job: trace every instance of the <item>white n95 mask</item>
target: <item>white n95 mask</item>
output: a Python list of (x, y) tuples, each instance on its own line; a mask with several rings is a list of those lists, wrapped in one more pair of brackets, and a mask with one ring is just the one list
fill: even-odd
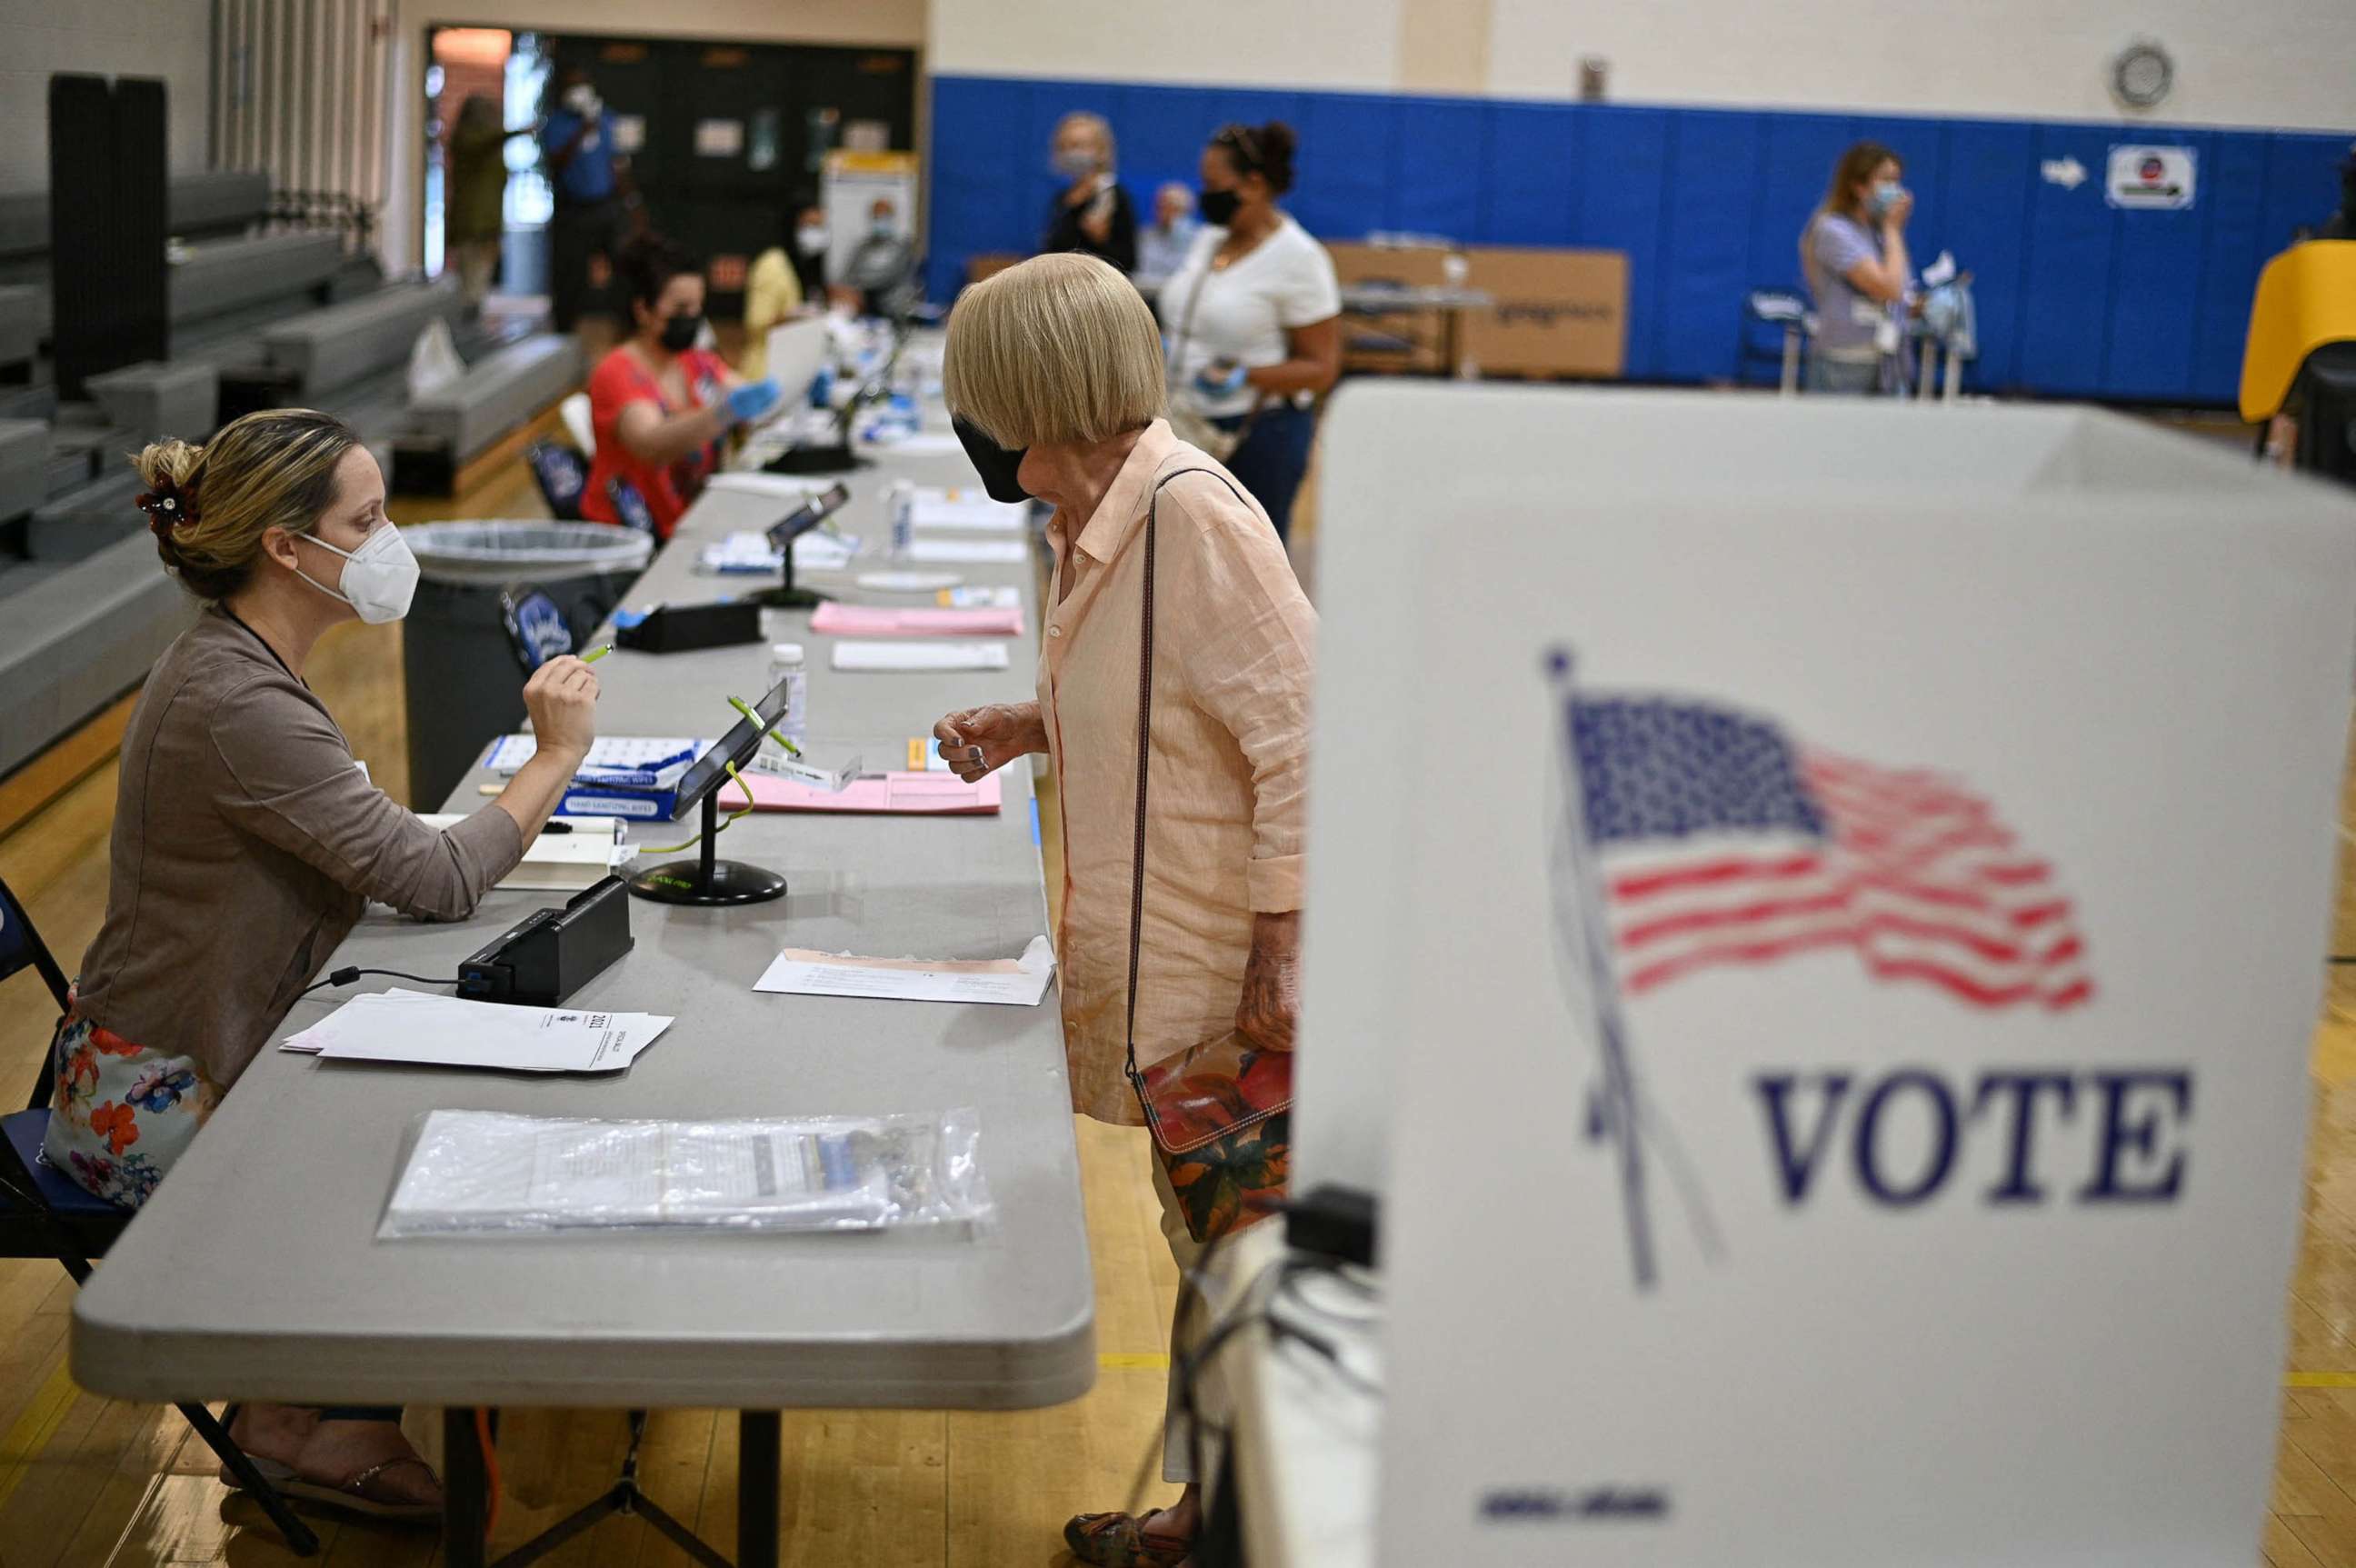
[(297, 575), (316, 588), (350, 605), (366, 624), (385, 624), (402, 619), (410, 608), (420, 576), (420, 566), (398, 528), (389, 522), (376, 530), (357, 552), (346, 552), (313, 535), (299, 536), (346, 559), (341, 591), (323, 585), (296, 567)]

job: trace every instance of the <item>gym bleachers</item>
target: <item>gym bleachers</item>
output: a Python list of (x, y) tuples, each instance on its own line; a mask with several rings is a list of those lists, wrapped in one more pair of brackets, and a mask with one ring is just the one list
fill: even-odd
[[(388, 466), (395, 444), (443, 454), (440, 471), (451, 473), (578, 386), (584, 371), (577, 342), (511, 325), (498, 331), (469, 321), (455, 280), (386, 282), (372, 257), (349, 252), (340, 230), (276, 227), (264, 176), (222, 171), (171, 181), (170, 359), (124, 367), (91, 379), (82, 400), (61, 400), (41, 357), (49, 331), (48, 196), (0, 194), (0, 776), (29, 758), (131, 686), (188, 619), (189, 601), (159, 570), (133, 499), (140, 486), (124, 457), (161, 435), (202, 440), (222, 422), (252, 408), (299, 403), (343, 416)], [(434, 322), (447, 323), (466, 370), (458, 380), (412, 406), (406, 368), (418, 336)]]
[(584, 379), (584, 358), (578, 340), (568, 335), (541, 334), (513, 341), (472, 362), (459, 381), (412, 403), (412, 434), (434, 440), (448, 452), (455, 466), (470, 460), (573, 391)]

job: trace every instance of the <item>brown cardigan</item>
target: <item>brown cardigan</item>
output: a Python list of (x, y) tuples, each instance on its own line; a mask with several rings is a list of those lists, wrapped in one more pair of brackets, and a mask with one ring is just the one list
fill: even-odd
[(252, 631), (213, 607), (164, 653), (145, 685), (122, 746), (106, 918), (83, 962), (78, 985), (81, 1015), (133, 1044), (194, 1058), (221, 1089), (236, 1081), (359, 918), (369, 898), (425, 918), (461, 919), (521, 858), (519, 826), (499, 808), (488, 805), (446, 832), (430, 828), (369, 782), (327, 709)]

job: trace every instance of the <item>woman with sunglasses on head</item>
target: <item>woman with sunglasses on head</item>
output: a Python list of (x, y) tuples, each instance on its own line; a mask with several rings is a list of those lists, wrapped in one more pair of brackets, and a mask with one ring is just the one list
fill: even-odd
[(1296, 137), (1290, 126), (1272, 121), (1261, 126), (1226, 125), (1215, 134), (1201, 157), (1201, 231), (1186, 261), (1160, 292), (1160, 312), (1168, 337), (1172, 404), (1183, 435), (1215, 455), (1265, 509), (1280, 539), (1288, 537), (1292, 505), (1308, 467), (1315, 428), (1315, 400), (1333, 387), (1340, 371), (1340, 296), (1331, 256), (1276, 203), (1292, 186)]

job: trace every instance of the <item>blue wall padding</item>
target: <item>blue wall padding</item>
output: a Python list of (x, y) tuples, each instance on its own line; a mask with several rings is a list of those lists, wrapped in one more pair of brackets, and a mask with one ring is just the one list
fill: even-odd
[(1581, 118), (1573, 108), (1550, 104), (1497, 103), (1488, 109), (1490, 177), (1479, 183), (1483, 200), (1478, 227), (1493, 244), (1532, 247), (1567, 247), (1574, 231), (1574, 193), (1579, 189)]
[(2072, 191), (2042, 180), (2033, 182), (2027, 225), (2018, 240), (2025, 255), (2017, 374), (2028, 385), (2063, 395), (2083, 395), (2099, 391), (2107, 324), (2108, 288), (2118, 217), (2097, 189), (2111, 137), (2099, 126), (2054, 124), (2040, 127), (2034, 154), (2040, 161), (2074, 157), (2092, 172), (2087, 183)]
[[(2020, 385), (2019, 349), (2026, 251), (2019, 242), (2027, 228), (2030, 204), (2042, 183), (2036, 178), (2038, 128), (2026, 123), (1958, 122), (1948, 128), (1947, 181), (1940, 192), (1922, 194), (1925, 226), (1973, 273), (1980, 354), (1972, 368), (1971, 383), (1986, 389)], [(2032, 171), (2026, 181), (2019, 175), (2023, 168)]]
[[(1975, 391), (2228, 404), (2235, 395), (2249, 303), (2262, 263), (2333, 209), (2351, 134), (1739, 111), (938, 75), (932, 81), (929, 288), (937, 299), (953, 296), (971, 254), (1033, 249), (1057, 184), (1047, 166), (1048, 135), (1064, 112), (1085, 108), (1107, 116), (1119, 138), (1121, 177), (1143, 212), (1163, 180), (1195, 182), (1203, 145), (1220, 124), (1284, 119), (1300, 132), (1299, 183), (1287, 206), (1311, 232), (1333, 240), (1398, 230), (1446, 235), (1465, 243), (1623, 250), (1631, 260), (1627, 375), (1639, 380), (1705, 382), (1736, 376), (1746, 292), (1798, 283), (1797, 239), (1841, 149), (1861, 136), (1886, 141), (1901, 154), (1919, 205), (1908, 236), (1918, 265), (1948, 248), (1975, 276), (1982, 352), (1965, 378)], [(2200, 159), (2197, 204), (2184, 212), (2118, 211), (2105, 204), (2101, 184), (2110, 145), (2121, 142), (2190, 145)], [(2089, 177), (2074, 192), (2041, 179), (2041, 161), (2074, 156)]]

